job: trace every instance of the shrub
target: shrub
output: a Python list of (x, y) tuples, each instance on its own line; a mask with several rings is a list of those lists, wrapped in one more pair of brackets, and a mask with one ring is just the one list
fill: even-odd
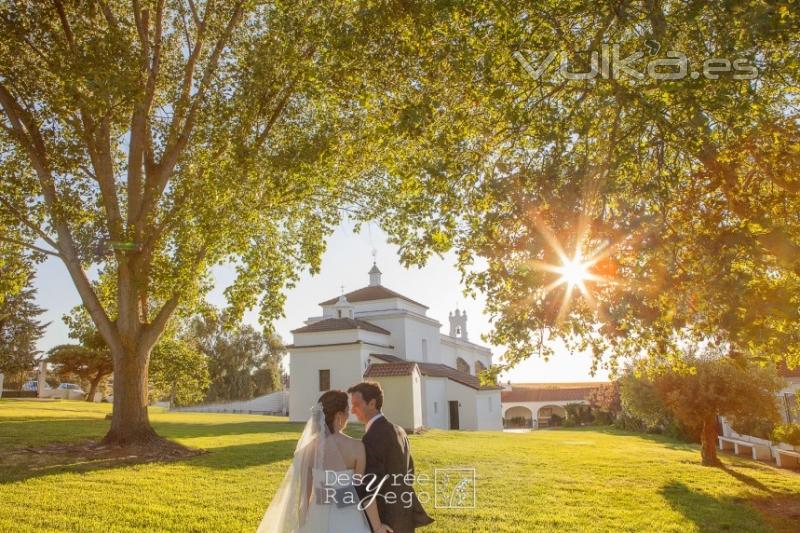
[(599, 426), (611, 425), (615, 421), (611, 413), (603, 411), (598, 411), (600, 412), (595, 412), (594, 419), (592, 423)]
[(564, 406), (566, 413), (566, 419), (573, 423), (571, 427), (590, 424), (595, 421), (595, 416), (590, 405), (579, 403), (569, 403)]
[(622, 409), (622, 405), (620, 393), (620, 382), (618, 380), (601, 385), (590, 394), (588, 398), (589, 404), (594, 412), (604, 412), (610, 421), (605, 424), (609, 424), (618, 416)]
[(530, 421), (524, 417), (518, 416), (517, 417), (513, 417), (505, 419), (505, 423), (506, 427), (514, 427), (523, 428), (530, 427), (531, 425)]
[(619, 429), (636, 432), (645, 432), (647, 425), (643, 420), (627, 412), (623, 411), (617, 417), (614, 422), (614, 426)]
[(787, 424), (781, 424), (776, 426), (772, 433), (772, 440), (775, 441), (796, 446), (800, 445), (800, 424), (794, 423)]
[(773, 432), (777, 427), (774, 421), (767, 419), (752, 417), (737, 417), (730, 420), (732, 428), (738, 433), (744, 435), (748, 435), (764, 439), (770, 439)]

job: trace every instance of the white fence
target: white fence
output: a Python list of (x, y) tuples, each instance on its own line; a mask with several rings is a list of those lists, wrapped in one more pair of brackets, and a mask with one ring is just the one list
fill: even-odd
[(288, 391), (280, 391), (253, 398), (249, 400), (218, 403), (173, 408), (172, 411), (201, 412), (229, 413), (252, 414), (275, 415), (288, 415), (288, 399), (289, 395)]
[(721, 419), (723, 436), (737, 439), (746, 442), (768, 446), (772, 457), (774, 459), (776, 455), (776, 449), (800, 452), (800, 447), (796, 447), (785, 443), (776, 442), (748, 435), (743, 435), (736, 432), (727, 422), (724, 417), (720, 417)]

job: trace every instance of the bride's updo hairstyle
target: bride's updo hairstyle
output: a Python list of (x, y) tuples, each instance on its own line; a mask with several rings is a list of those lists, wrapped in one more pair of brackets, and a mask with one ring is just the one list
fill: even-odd
[(334, 433), (333, 422), (337, 413), (346, 411), (348, 404), (348, 395), (344, 391), (338, 390), (329, 390), (320, 396), (318, 403), (322, 405), (323, 412), (325, 417), (325, 422), (331, 433)]

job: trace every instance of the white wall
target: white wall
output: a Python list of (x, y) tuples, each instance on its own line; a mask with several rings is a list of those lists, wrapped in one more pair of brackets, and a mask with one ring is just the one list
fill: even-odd
[[(406, 359), (424, 362), (441, 363), (439, 335), (440, 325), (437, 323), (431, 323), (428, 319), (422, 320), (414, 316), (409, 316), (406, 321), (404, 344), (406, 348)], [(427, 343), (427, 356), (423, 358), (422, 345), (422, 339), (426, 339)]]
[(330, 388), (345, 390), (354, 384), (362, 381), (363, 373), (363, 364), (365, 360), (364, 350), (360, 344), (351, 344), (342, 346), (304, 347), (295, 347), (290, 350), (290, 383), (289, 416), (291, 421), (307, 421), (311, 409), (323, 392), (319, 390), (319, 369), (330, 369)]
[(475, 361), (481, 361), (487, 369), (491, 364), (491, 351), (487, 348), (465, 341), (451, 337), (446, 335), (442, 335), (440, 343), (440, 355), (442, 363), (457, 369), (457, 358), (460, 357), (468, 363), (470, 368), (470, 374), (475, 375)]
[(503, 430), (501, 411), (502, 407), (500, 394), (501, 390), (482, 390), (476, 392), (476, 396), (475, 400), (477, 405), (476, 411), (477, 415), (477, 430), (486, 431)]
[(410, 376), (375, 377), (370, 379), (379, 383), (384, 393), (384, 400), (382, 411), (387, 418), (394, 423), (399, 425), (408, 431), (412, 432), (418, 429), (423, 425), (421, 388), (420, 374), (415, 370)]
[(359, 317), (371, 323), (392, 332), (388, 339), (387, 344), (393, 346), (399, 357), (405, 358), (405, 322), (402, 315), (396, 314), (380, 316)]
[[(462, 430), (474, 430), (478, 429), (477, 413), (477, 407), (475, 399), (477, 391), (464, 385), (448, 379), (446, 382), (446, 401), (458, 400), (459, 404), (459, 428)], [(449, 429), (449, 405), (445, 405), (447, 411), (446, 415), (448, 422), (447, 426)]]
[(385, 334), (368, 331), (360, 329), (349, 329), (349, 330), (297, 333), (294, 334), (294, 346), (313, 346), (323, 344), (339, 344), (359, 341), (372, 343), (381, 346), (390, 346), (389, 336)]
[(427, 377), (423, 376), (423, 415), (424, 425), (431, 428), (448, 429), (448, 407), (446, 399), (446, 378)]
[[(361, 318), (390, 331), (390, 344), (394, 346), (399, 356), (409, 360), (432, 362), (437, 363), (441, 361), (439, 353), (439, 340), (441, 323), (424, 316), (404, 311), (389, 311), (360, 314), (356, 315)], [(423, 358), (422, 347), (422, 339), (427, 339), (427, 358)]]
[(285, 414), (288, 409), (289, 399), (289, 393), (285, 390), (272, 393), (253, 398), (249, 400), (227, 402), (181, 407), (176, 407), (171, 410), (175, 411), (206, 412), (219, 412), (226, 413), (236, 412), (277, 413)]

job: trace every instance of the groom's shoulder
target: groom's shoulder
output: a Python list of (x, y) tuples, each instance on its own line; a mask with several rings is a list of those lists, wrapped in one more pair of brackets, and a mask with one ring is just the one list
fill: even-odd
[(364, 438), (383, 433), (391, 431), (394, 426), (395, 425), (384, 416), (382, 416), (375, 420), (371, 425), (364, 435)]
[(381, 433), (388, 433), (400, 435), (405, 437), (406, 433), (405, 430), (400, 426), (394, 423), (390, 420), (384, 416), (376, 422), (381, 422), (380, 426), (376, 426), (375, 429), (379, 429)]

